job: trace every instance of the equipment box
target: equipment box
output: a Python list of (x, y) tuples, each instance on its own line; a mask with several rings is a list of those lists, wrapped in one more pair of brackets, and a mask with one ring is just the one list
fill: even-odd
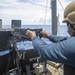
[[(8, 65), (9, 53), (10, 45), (11, 33), (10, 31), (0, 31), (0, 75), (4, 72), (6, 71), (7, 63)], [(11, 65), (12, 60), (12, 58), (10, 63)], [(13, 65), (12, 63), (12, 66), (10, 65), (11, 68)]]

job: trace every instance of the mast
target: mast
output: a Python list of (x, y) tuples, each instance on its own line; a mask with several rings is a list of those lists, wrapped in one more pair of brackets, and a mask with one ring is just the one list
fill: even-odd
[(57, 35), (57, 5), (56, 0), (51, 0), (51, 9), (52, 21), (52, 33), (53, 35)]
[(2, 19), (0, 19), (0, 31), (2, 31)]

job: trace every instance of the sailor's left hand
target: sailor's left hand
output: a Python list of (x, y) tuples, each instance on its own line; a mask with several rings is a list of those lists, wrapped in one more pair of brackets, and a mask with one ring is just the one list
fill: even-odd
[(36, 36), (36, 35), (35, 31), (33, 31), (27, 30), (26, 34), (29, 40), (32, 40), (32, 37), (35, 36)]

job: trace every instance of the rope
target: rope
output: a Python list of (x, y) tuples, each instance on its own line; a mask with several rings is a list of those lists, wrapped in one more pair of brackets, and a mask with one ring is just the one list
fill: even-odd
[[(63, 11), (64, 11), (64, 8), (60, 0), (58, 0), (59, 3)], [(59, 15), (58, 13), (57, 22), (57, 26), (61, 25), (60, 24), (59, 19)], [(60, 35), (59, 30), (57, 28), (57, 32), (60, 37)]]
[(48, 6), (48, 0), (46, 0), (46, 7), (45, 12), (45, 16), (43, 28), (44, 31), (44, 26), (46, 23), (47, 11), (47, 6), (48, 8), (47, 4)]
[(64, 10), (62, 3), (61, 4), (60, 0), (58, 0), (60, 5), (61, 5), (62, 9)]

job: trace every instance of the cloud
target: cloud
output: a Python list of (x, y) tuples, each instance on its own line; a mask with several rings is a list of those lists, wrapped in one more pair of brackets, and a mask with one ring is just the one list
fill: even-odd
[(16, 0), (19, 2), (29, 2), (31, 0)]
[[(12, 23), (10, 23), (12, 19), (21, 19), (23, 23), (21, 24), (30, 23), (39, 23), (39, 24), (44, 22), (45, 18), (46, 4), (46, 2), (47, 0), (11, 0), (13, 1), (9, 0), (0, 0), (0, 18), (4, 19), (3, 20), (3, 25), (9, 24), (8, 25)], [(48, 2), (47, 7), (46, 22), (46, 23), (50, 23), (51, 21), (51, 13), (50, 4), (50, 0), (48, 0)], [(63, 12), (64, 12), (61, 7), (59, 2), (57, 2), (57, 14), (60, 14), (60, 17), (59, 18), (61, 23), (62, 23), (63, 17)], [(68, 3), (72, 1), (70, 0), (61, 0), (61, 2), (64, 8), (65, 8)]]
[[(63, 18), (64, 14), (64, 11), (61, 6), (62, 3), (63, 8), (65, 9), (67, 5), (72, 1), (70, 0), (60, 0), (60, 2), (58, 0), (57, 3), (57, 14), (59, 14), (59, 20), (60, 24), (64, 24), (62, 23), (64, 16)], [(60, 3), (61, 2), (61, 4)]]

